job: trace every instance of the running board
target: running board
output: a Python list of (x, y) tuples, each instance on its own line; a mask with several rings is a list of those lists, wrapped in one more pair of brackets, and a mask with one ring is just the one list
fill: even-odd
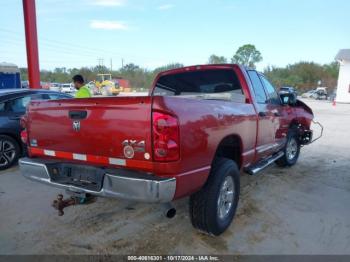
[(277, 153), (266, 159), (262, 160), (256, 164), (246, 168), (245, 171), (250, 175), (255, 175), (273, 163), (280, 158), (283, 157), (284, 153), (281, 151)]

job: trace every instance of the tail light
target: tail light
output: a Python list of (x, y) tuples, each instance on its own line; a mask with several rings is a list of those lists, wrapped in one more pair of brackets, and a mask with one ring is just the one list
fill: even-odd
[(179, 125), (178, 120), (176, 117), (163, 113), (157, 112), (153, 112), (152, 116), (153, 118), (153, 139), (154, 161), (174, 161), (178, 160), (180, 156)]
[(26, 129), (22, 130), (20, 135), (21, 137), (22, 142), (25, 144), (29, 143), (28, 142), (28, 134)]
[(22, 129), (21, 134), (20, 132), (21, 139), (24, 144), (27, 144), (28, 142), (28, 134), (26, 129), (27, 121), (26, 115), (24, 115), (20, 120), (20, 125)]

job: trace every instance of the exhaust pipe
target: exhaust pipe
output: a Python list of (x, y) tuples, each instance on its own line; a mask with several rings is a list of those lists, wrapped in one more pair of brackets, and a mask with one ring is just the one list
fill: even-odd
[(163, 211), (164, 216), (170, 219), (175, 217), (176, 213), (176, 210), (171, 203), (166, 203), (162, 205)]

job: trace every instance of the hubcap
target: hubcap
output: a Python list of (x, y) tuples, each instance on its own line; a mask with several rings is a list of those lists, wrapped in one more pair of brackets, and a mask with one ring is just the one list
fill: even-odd
[(286, 155), (289, 160), (291, 160), (295, 158), (297, 154), (298, 149), (298, 145), (296, 140), (295, 138), (291, 138), (287, 145), (286, 151)]
[(16, 152), (15, 147), (13, 143), (7, 140), (0, 140), (0, 167), (5, 166), (11, 163), (14, 159), (16, 155)]
[(234, 190), (234, 184), (233, 179), (231, 176), (227, 176), (223, 182), (221, 186), (217, 206), (218, 204), (217, 213), (218, 211), (218, 216), (220, 219), (224, 219), (229, 213), (232, 207), (233, 202), (235, 193)]

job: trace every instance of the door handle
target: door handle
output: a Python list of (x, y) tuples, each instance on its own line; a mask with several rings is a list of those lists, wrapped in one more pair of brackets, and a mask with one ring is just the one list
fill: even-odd
[(69, 111), (69, 118), (73, 120), (78, 120), (85, 119), (87, 116), (87, 111)]
[(266, 117), (267, 115), (267, 113), (265, 112), (260, 112), (257, 114), (261, 117)]

